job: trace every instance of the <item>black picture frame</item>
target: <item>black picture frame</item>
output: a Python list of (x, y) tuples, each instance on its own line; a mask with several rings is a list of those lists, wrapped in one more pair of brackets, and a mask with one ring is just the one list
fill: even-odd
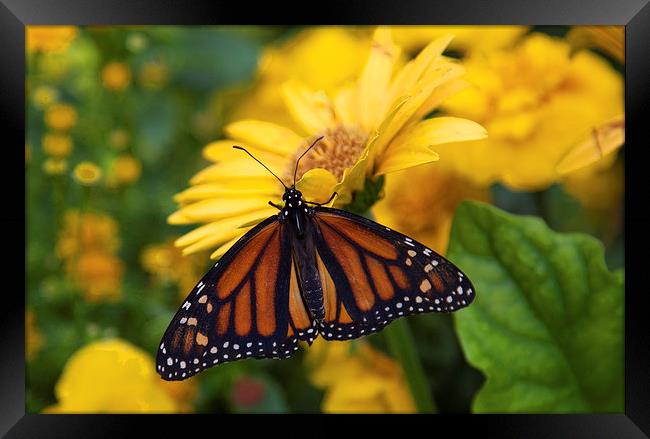
[[(16, 254), (22, 254), (19, 230), (25, 231), (25, 198), (16, 187), (21, 178), (19, 169), (24, 159), (22, 146), (25, 136), (25, 26), (39, 24), (175, 24), (179, 25), (238, 24), (541, 24), (548, 25), (605, 24), (626, 26), (625, 108), (626, 114), (626, 168), (625, 219), (626, 235), (633, 238), (626, 245), (625, 344), (625, 412), (620, 414), (568, 415), (487, 415), (462, 418), (458, 416), (431, 418), (395, 419), (397, 424), (421, 422), (425, 432), (434, 436), (453, 426), (454, 436), (472, 428), (501, 437), (551, 438), (562, 437), (643, 437), (650, 432), (650, 340), (644, 299), (650, 284), (650, 271), (645, 266), (649, 257), (642, 251), (650, 247), (648, 226), (650, 217), (644, 210), (644, 180), (648, 174), (644, 169), (642, 134), (645, 108), (650, 101), (650, 72), (647, 46), (650, 41), (650, 7), (647, 0), (565, 0), (530, 1), (516, 0), (434, 2), (405, 0), (398, 1), (329, 1), (321, 3), (283, 4), (264, 2), (140, 0), (0, 0), (0, 118), (7, 159), (0, 172), (4, 198), (4, 215), (0, 215), (0, 223), (11, 245), (3, 247), (4, 287), (0, 309), (0, 433), (12, 437), (121, 437), (134, 432), (136, 426), (149, 428), (152, 433), (162, 427), (167, 434), (194, 434), (203, 423), (213, 435), (226, 433), (210, 421), (188, 422), (187, 417), (96, 415), (53, 415), (25, 414), (25, 302), (19, 288), (7, 287), (22, 263)], [(333, 424), (318, 421), (318, 433), (323, 434)], [(371, 423), (376, 426), (391, 421), (389, 417)], [(287, 429), (287, 420), (279, 422), (284, 433)], [(221, 427), (227, 421), (223, 417), (218, 420)], [(367, 418), (360, 427), (367, 428)]]

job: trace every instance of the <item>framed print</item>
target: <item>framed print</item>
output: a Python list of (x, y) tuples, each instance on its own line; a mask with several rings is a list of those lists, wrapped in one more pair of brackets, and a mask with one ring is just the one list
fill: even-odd
[[(5, 1), (0, 7), (3, 66), (0, 112), (11, 154), (3, 175), (7, 208), (2, 223), (14, 247), (24, 230), (25, 295), (5, 293), (0, 432), (10, 437), (114, 436), (134, 431), (135, 424), (182, 433), (191, 414), (454, 414), (433, 420), (461, 430), (475, 428), (508, 437), (643, 437), (648, 434), (648, 346), (643, 306), (647, 236), (640, 134), (648, 94), (646, 48), (650, 10), (645, 1), (603, 2), (457, 2), (453, 4), (332, 2), (317, 15), (271, 4), (123, 2)], [(372, 417), (378, 422), (431, 421), (429, 417)], [(14, 274), (19, 263), (8, 246), (6, 275)], [(12, 189), (24, 175), (24, 194)]]

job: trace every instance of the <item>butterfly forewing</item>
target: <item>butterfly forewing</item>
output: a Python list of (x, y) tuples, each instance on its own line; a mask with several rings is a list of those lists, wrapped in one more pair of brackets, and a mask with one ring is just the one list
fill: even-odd
[(295, 299), (295, 280), (291, 279), (293, 268), (290, 253), (289, 235), (275, 216), (264, 221), (243, 236), (198, 283), (186, 299), (172, 320), (159, 347), (157, 358), (157, 370), (165, 380), (182, 380), (216, 364), (250, 357), (261, 358), (286, 358), (292, 355), (297, 348), (296, 328), (305, 323)]
[(435, 252), (408, 237), (367, 219), (341, 210), (319, 207), (314, 216), (317, 232), (316, 243), (317, 259), (324, 292), (326, 315), (318, 330), (325, 339), (340, 340), (357, 338), (380, 330), (394, 319), (411, 314), (431, 312), (451, 312), (467, 306), (473, 301), (475, 293), (472, 284), (456, 266)]

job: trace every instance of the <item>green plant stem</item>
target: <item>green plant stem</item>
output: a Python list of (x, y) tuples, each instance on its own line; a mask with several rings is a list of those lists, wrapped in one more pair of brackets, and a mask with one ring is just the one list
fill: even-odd
[(394, 321), (388, 326), (383, 331), (393, 356), (400, 362), (416, 406), (418, 413), (435, 413), (437, 410), (435, 403), (431, 394), (429, 384), (419, 359), (415, 344), (406, 319), (401, 318)]

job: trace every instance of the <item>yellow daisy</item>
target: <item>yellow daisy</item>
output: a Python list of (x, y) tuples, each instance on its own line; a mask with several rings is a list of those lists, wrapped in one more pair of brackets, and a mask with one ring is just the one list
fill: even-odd
[(252, 223), (274, 213), (274, 209), (267, 205), (267, 201), (280, 201), (283, 189), (271, 174), (240, 151), (233, 150), (232, 145), (242, 145), (283, 178), (286, 184), (291, 185), (296, 159), (314, 139), (322, 135), (326, 137), (300, 163), (297, 174), (297, 186), (309, 201), (324, 202), (335, 190), (339, 195), (334, 201), (335, 206), (345, 206), (354, 201), (355, 194), (362, 190), (366, 182), (392, 172), (435, 161), (439, 158), (431, 148), (439, 144), (485, 138), (487, 132), (478, 124), (469, 120), (451, 117), (423, 118), (434, 110), (444, 99), (462, 88), (465, 84), (460, 78), (464, 68), (441, 54), (453, 37), (446, 36), (433, 41), (412, 60), (396, 71), (395, 66), (400, 50), (392, 41), (389, 28), (378, 28), (375, 33), (366, 64), (356, 81), (342, 86), (334, 93), (314, 91), (296, 80), (289, 81), (283, 85), (283, 98), (289, 112), (300, 129), (296, 131), (273, 123), (254, 120), (242, 120), (228, 125), (225, 130), (230, 139), (211, 143), (204, 150), (204, 157), (216, 163), (201, 171), (191, 179), (192, 187), (177, 195), (176, 199), (182, 207), (168, 218), (171, 224), (206, 223), (176, 241), (186, 254), (210, 248), (218, 247), (211, 257), (217, 259), (243, 234)]

